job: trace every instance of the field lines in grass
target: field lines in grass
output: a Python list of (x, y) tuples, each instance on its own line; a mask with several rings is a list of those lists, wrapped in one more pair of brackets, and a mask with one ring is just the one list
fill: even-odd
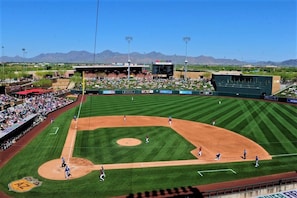
[[(273, 114), (276, 121), (277, 121), (278, 127), (279, 129), (280, 127), (280, 132), (286, 132), (287, 130), (287, 128), (292, 128), (297, 127), (294, 125), (297, 117), (297, 114), (293, 115), (294, 114), (288, 113), (286, 114), (282, 108), (277, 106), (273, 108), (274, 114)], [(297, 133), (293, 133), (289, 132), (291, 133), (285, 133), (289, 140), (293, 140), (297, 139)]]
[(228, 113), (229, 113), (235, 109), (236, 109), (237, 105), (236, 103), (232, 103), (231, 105), (226, 105), (215, 103), (215, 104), (201, 110), (203, 113), (200, 118), (202, 122), (205, 122), (209, 124), (214, 120), (216, 120), (216, 123), (219, 125), (225, 126), (224, 119), (227, 119), (228, 117)]
[(288, 126), (290, 126), (294, 127), (295, 120), (296, 120), (297, 115), (296, 111), (295, 113), (293, 113), (289, 111), (287, 111), (287, 107), (286, 109), (284, 105), (280, 106), (274, 106), (273, 109), (275, 111), (275, 115), (279, 117), (279, 119), (280, 119), (287, 122), (288, 124)]
[(263, 133), (265, 135), (267, 142), (259, 141), (259, 137), (258, 139), (258, 143), (262, 143), (260, 144), (265, 148), (271, 153), (282, 152), (286, 150), (282, 144), (278, 144), (278, 146), (270, 144), (272, 142), (279, 142), (281, 141), (277, 138), (272, 130), (273, 130), (273, 127), (271, 127), (272, 123), (267, 121), (267, 116), (266, 119), (264, 118), (266, 120), (261, 120), (261, 122), (259, 124), (261, 131), (259, 131), (259, 133)]
[[(266, 139), (266, 138), (263, 133), (259, 133), (255, 134), (255, 131), (261, 131), (261, 130), (258, 125), (261, 120), (259, 117), (259, 116), (261, 113), (257, 104), (253, 101), (240, 101), (241, 104), (240, 105), (243, 111), (243, 115), (242, 116), (245, 120), (245, 122), (243, 124), (242, 122), (241, 131), (245, 132), (242, 134), (250, 135), (250, 137), (254, 137), (256, 136), (264, 140)], [(255, 140), (255, 138), (251, 138), (254, 140)]]
[(224, 111), (224, 116), (219, 118), (220, 120), (220, 126), (222, 126), (226, 128), (231, 128), (237, 124), (238, 124), (238, 122), (240, 118), (240, 116), (244, 113), (242, 113), (241, 109), (237, 108), (230, 108), (226, 111)]
[[(287, 128), (282, 125), (284, 124), (279, 122), (277, 118), (270, 114), (272, 123), (270, 126), (271, 130), (276, 138), (277, 138), (279, 142), (287, 142), (286, 145), (286, 149), (288, 149), (287, 151), (295, 148), (295, 145), (291, 142), (290, 137), (290, 132), (285, 129)], [(284, 123), (285, 125), (286, 123), (286, 122)], [(292, 140), (293, 142), (293, 139)]]

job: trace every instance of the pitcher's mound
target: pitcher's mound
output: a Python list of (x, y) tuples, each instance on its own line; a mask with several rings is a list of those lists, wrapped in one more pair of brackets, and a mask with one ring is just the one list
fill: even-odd
[(123, 139), (119, 139), (117, 142), (117, 144), (121, 145), (122, 146), (135, 146), (141, 144), (141, 140), (134, 138), (121, 138)]

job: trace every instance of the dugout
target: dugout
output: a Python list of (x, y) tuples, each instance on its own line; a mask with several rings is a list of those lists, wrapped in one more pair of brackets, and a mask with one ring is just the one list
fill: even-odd
[(280, 90), (280, 76), (264, 76), (244, 75), (240, 74), (240, 75), (217, 74), (212, 74), (212, 78), (211, 81), (214, 88), (218, 93), (218, 95), (233, 96), (238, 96), (242, 95), (245, 97), (249, 96), (253, 98), (262, 98), (268, 95), (272, 95)]
[(153, 78), (161, 78), (166, 79), (171, 78), (174, 74), (174, 64), (169, 60), (165, 61), (161, 61), (157, 60), (156, 62), (152, 63), (152, 72)]
[(0, 138), (0, 144), (1, 144), (10, 139), (22, 134), (24, 132), (32, 127), (35, 120), (37, 116), (37, 114), (33, 114), (28, 116), (20, 122), (16, 123), (15, 123), (11, 126), (1, 131)]

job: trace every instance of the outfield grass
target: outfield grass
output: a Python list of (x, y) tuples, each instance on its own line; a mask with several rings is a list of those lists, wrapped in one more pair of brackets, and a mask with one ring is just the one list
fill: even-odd
[[(0, 170), (0, 189), (13, 197), (105, 197), (141, 192), (179, 187), (185, 187), (257, 176), (296, 170), (297, 156), (277, 157), (267, 161), (260, 161), (260, 167), (255, 169), (252, 162), (231, 163), (175, 167), (116, 170), (106, 170), (107, 177), (105, 182), (98, 182), (98, 172), (95, 171), (81, 178), (67, 181), (52, 181), (40, 177), (37, 172), (38, 167), (46, 161), (60, 157), (71, 119), (78, 111), (77, 107), (56, 118), (54, 123), (45, 130)], [(243, 100), (235, 98), (226, 98), (195, 96), (144, 95), (135, 95), (132, 102), (130, 96), (122, 95), (118, 96), (90, 96), (82, 107), (80, 117), (112, 115), (139, 115), (169, 117), (195, 121), (211, 124), (212, 120), (216, 120), (216, 125), (239, 133), (259, 143), (272, 155), (297, 153), (297, 134), (296, 130), (297, 122), (297, 110), (295, 106), (252, 100)], [(125, 160), (120, 153), (112, 152), (107, 155), (110, 159), (102, 159), (96, 154), (89, 154), (100, 149), (109, 151), (108, 142), (96, 137), (96, 132), (84, 131), (77, 136), (78, 143), (75, 149), (75, 155), (81, 156), (88, 155), (90, 159), (95, 162), (119, 160)], [(42, 181), (42, 186), (25, 193), (8, 192), (8, 183), (26, 176), (32, 176)], [(220, 169), (231, 168), (238, 174), (224, 173), (207, 173), (202, 177), (196, 173), (199, 170)], [(108, 135), (108, 129), (98, 129), (99, 133), (106, 133), (104, 138), (117, 138)], [(59, 127), (58, 135), (48, 135), (54, 131), (53, 127)], [(135, 133), (135, 137), (143, 138), (141, 131), (139, 135)], [(158, 138), (162, 141), (167, 140), (167, 136)], [(182, 146), (187, 150), (191, 150), (191, 146)], [(145, 161), (145, 156), (136, 161)], [(89, 147), (86, 152), (82, 147)], [(170, 158), (177, 157), (172, 154)], [(217, 103), (221, 100), (222, 104)], [(113, 134), (121, 134), (121, 132)], [(162, 158), (167, 156), (159, 156)]]

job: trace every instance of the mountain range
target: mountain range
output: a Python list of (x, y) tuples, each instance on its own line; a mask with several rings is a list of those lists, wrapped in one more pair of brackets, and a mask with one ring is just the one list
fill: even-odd
[[(128, 54), (110, 51), (111, 50), (106, 50), (98, 53), (94, 56), (94, 54), (86, 51), (71, 51), (67, 53), (44, 53), (34, 57), (30, 58), (26, 58), (18, 56), (12, 57), (5, 56), (1, 57), (1, 62), (37, 62), (60, 63), (103, 63), (107, 64), (114, 63), (123, 63), (127, 62), (128, 58)], [(255, 65), (259, 65), (292, 66), (297, 66), (297, 59), (285, 60), (281, 62), (265, 61), (250, 62), (248, 61), (241, 61), (236, 59), (216, 58), (209, 56), (202, 56), (193, 57), (189, 56), (187, 59), (189, 65), (245, 65), (250, 64)], [(175, 64), (184, 64), (185, 60), (185, 56), (179, 55), (167, 55), (157, 52), (152, 52), (143, 54), (136, 52), (130, 53), (129, 55), (132, 63), (143, 64), (150, 64), (158, 60), (171, 60)]]

